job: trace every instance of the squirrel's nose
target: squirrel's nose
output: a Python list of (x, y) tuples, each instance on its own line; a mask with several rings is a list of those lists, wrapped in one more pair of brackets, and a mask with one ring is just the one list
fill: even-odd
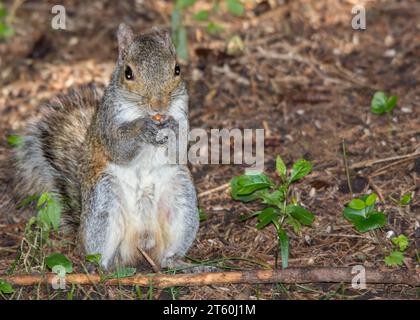
[(152, 97), (151, 99), (150, 97), (150, 104), (151, 108), (155, 111), (159, 111), (166, 110), (167, 108), (167, 102), (165, 99), (156, 97)]

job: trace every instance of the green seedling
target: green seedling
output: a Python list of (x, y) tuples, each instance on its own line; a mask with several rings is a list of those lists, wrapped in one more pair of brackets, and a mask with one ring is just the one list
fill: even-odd
[(375, 114), (381, 115), (385, 113), (391, 113), (397, 104), (398, 98), (397, 96), (393, 96), (387, 97), (384, 92), (380, 91), (379, 91), (374, 94), (374, 95), (371, 102), (371, 112)]
[(17, 148), (21, 147), (23, 143), (23, 138), (21, 136), (17, 135), (10, 135), (7, 137), (7, 141), (10, 146)]
[(43, 193), (39, 198), (37, 202), (36, 207), (38, 211), (37, 222), (43, 231), (48, 232), (51, 230), (57, 231), (59, 227), (60, 223), (62, 208), (60, 201), (57, 195), (53, 193)]
[(372, 230), (380, 228), (384, 226), (386, 222), (386, 217), (383, 212), (375, 211), (375, 204), (377, 199), (377, 195), (373, 193), (369, 195), (365, 195), (360, 198), (355, 198), (344, 208), (343, 215), (346, 219), (352, 223), (356, 230), (363, 233)]
[(103, 281), (111, 279), (116, 279), (128, 277), (133, 276), (136, 272), (136, 268), (130, 267), (118, 267), (116, 271), (116, 272), (109, 274), (105, 274), (100, 263), (101, 259), (101, 253), (96, 253), (98, 254), (94, 254), (86, 255), (85, 260), (90, 263), (94, 264), (97, 268), (101, 281)]
[(71, 261), (64, 255), (60, 253), (54, 253), (49, 255), (49, 256), (45, 258), (45, 265), (50, 269), (54, 271), (55, 266), (60, 266), (64, 268), (67, 274), (68, 273), (72, 273), (73, 271), (73, 266)]
[(14, 292), (14, 290), (11, 284), (2, 279), (0, 279), (0, 293), (5, 294), (10, 294)]
[(393, 110), (397, 104), (398, 98), (397, 96), (393, 96), (387, 97), (384, 92), (380, 91), (379, 91), (374, 94), (374, 95), (371, 102), (371, 112), (378, 115), (387, 114), (388, 120), (389, 133), (391, 136), (393, 129), (391, 119), (391, 115)]
[(403, 263), (404, 257), (402, 252), (394, 250), (389, 255), (384, 258), (384, 261), (387, 266), (401, 266)]
[(396, 247), (396, 249), (390, 252), (390, 254), (384, 258), (384, 261), (387, 266), (400, 266), (402, 265), (404, 261), (404, 257), (403, 253), (408, 247), (409, 243), (408, 238), (404, 235), (400, 235), (397, 237), (395, 237), (391, 239), (392, 244)]
[(200, 208), (198, 209), (199, 213), (199, 221), (202, 222), (206, 221), (208, 218), (207, 214)]
[(284, 227), (286, 223), (291, 226), (296, 234), (300, 234), (301, 225), (310, 226), (314, 220), (314, 215), (308, 210), (296, 203), (296, 199), (291, 199), (290, 194), (291, 185), (295, 183), (310, 173), (312, 169), (311, 163), (305, 160), (297, 160), (289, 173), (283, 160), (278, 156), (276, 160), (276, 170), (280, 180), (280, 184), (276, 184), (263, 174), (255, 174), (243, 175), (235, 177), (231, 180), (231, 194), (232, 198), (238, 201), (247, 202), (259, 200), (264, 207), (261, 211), (257, 211), (249, 215), (240, 217), (242, 221), (253, 217), (257, 217), (258, 221), (256, 228), (260, 230), (271, 224), (275, 227), (281, 253), (282, 264), (282, 268), (288, 267), (289, 245), (289, 239)]
[(110, 274), (105, 276), (103, 280), (116, 279), (130, 277), (136, 274), (136, 268), (132, 267), (118, 267), (116, 271), (116, 272)]
[(7, 20), (8, 14), (7, 9), (2, 5), (4, 4), (0, 3), (0, 39), (4, 39), (9, 37), (13, 35), (14, 34), (14, 30), (10, 27), (8, 22)]
[(177, 54), (180, 59), (186, 61), (188, 60), (188, 35), (187, 30), (183, 22), (183, 18), (187, 13), (191, 13), (192, 18), (193, 19), (202, 23), (205, 22), (207, 23), (206, 29), (209, 34), (217, 34), (224, 31), (224, 27), (216, 22), (210, 20), (211, 16), (218, 13), (222, 8), (227, 12), (234, 16), (242, 16), (245, 12), (245, 8), (240, 0), (224, 0), (223, 2), (215, 1), (211, 9), (206, 9), (195, 12), (191, 12), (191, 7), (195, 4), (196, 0), (176, 0), (171, 19), (171, 23), (172, 39), (176, 48)]
[(405, 193), (407, 194), (402, 195), (400, 199), (398, 200), (390, 196), (390, 198), (394, 203), (402, 208), (407, 206), (411, 203), (412, 199), (412, 194), (410, 193)]

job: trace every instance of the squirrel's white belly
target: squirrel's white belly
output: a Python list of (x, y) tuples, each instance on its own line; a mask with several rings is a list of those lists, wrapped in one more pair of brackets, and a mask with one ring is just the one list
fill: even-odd
[(137, 247), (154, 252), (154, 256), (159, 259), (165, 249), (169, 246), (171, 241), (169, 229), (170, 223), (176, 223), (176, 221), (168, 221), (171, 219), (170, 204), (165, 201), (168, 197), (163, 194), (165, 187), (170, 186), (177, 171), (177, 165), (166, 165), (165, 149), (151, 146), (147, 146), (130, 164), (126, 165), (109, 164), (107, 168), (107, 173), (114, 177), (113, 181), (115, 182), (120, 190), (119, 210), (114, 211), (115, 225), (119, 225), (124, 230), (118, 230), (121, 234), (120, 254), (124, 260), (134, 260), (139, 252)]

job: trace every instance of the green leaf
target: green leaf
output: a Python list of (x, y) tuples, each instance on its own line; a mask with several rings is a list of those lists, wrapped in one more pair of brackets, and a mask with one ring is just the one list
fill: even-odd
[(38, 198), (40, 197), (36, 194), (32, 195), (27, 197), (17, 204), (16, 208), (19, 209), (27, 206), (36, 200), (40, 199)]
[(366, 203), (363, 201), (359, 199), (353, 199), (348, 205), (349, 208), (356, 210), (362, 210), (366, 207)]
[(242, 16), (244, 13), (245, 9), (242, 3), (238, 0), (226, 0), (226, 4), (229, 12), (232, 14), (236, 16)]
[(375, 114), (382, 114), (386, 112), (387, 104), (387, 98), (384, 92), (380, 91), (378, 92), (376, 92), (373, 97), (371, 103), (371, 112)]
[(2, 279), (0, 279), (0, 292), (4, 294), (10, 294), (14, 292), (14, 290), (11, 284)]
[(287, 169), (285, 164), (281, 157), (279, 156), (277, 156), (276, 161), (276, 169), (278, 174), (281, 178), (284, 183), (286, 180)]
[(62, 207), (59, 199), (55, 194), (47, 193), (43, 193), (38, 200), (37, 204), (38, 214), (38, 218), (42, 225), (45, 227), (47, 232), (51, 227), (57, 231), (60, 223)]
[(284, 201), (284, 195), (282, 191), (276, 190), (270, 193), (267, 189), (264, 189), (260, 191), (259, 195), (262, 200), (262, 203), (271, 205), (278, 206)]
[(312, 166), (310, 162), (306, 160), (302, 159), (300, 159), (294, 164), (292, 169), (291, 174), (289, 181), (291, 183), (296, 181), (302, 178), (310, 173), (312, 169)]
[(136, 268), (130, 267), (119, 267), (116, 272), (106, 276), (105, 278), (108, 279), (124, 278), (132, 276), (136, 274)]
[(288, 205), (286, 208), (286, 212), (288, 213), (296, 219), (301, 223), (308, 226), (312, 224), (314, 220), (314, 215), (309, 211), (302, 207), (301, 206), (292, 204), (293, 205)]
[(256, 228), (260, 230), (269, 224), (278, 219), (278, 210), (277, 210), (274, 208), (268, 207), (261, 211), (258, 216), (259, 223), (256, 226)]
[(7, 138), (7, 140), (8, 144), (14, 147), (21, 147), (23, 143), (23, 138), (21, 136), (17, 135), (9, 135)]
[(296, 235), (300, 235), (301, 229), (301, 223), (296, 219), (291, 216), (288, 216), (285, 222), (291, 226), (292, 226), (293, 230)]
[(406, 236), (401, 234), (397, 237), (392, 238), (391, 240), (394, 245), (398, 246), (400, 251), (402, 252), (406, 250), (409, 242), (407, 237)]
[(231, 180), (231, 191), (232, 197), (236, 200), (238, 196), (243, 196), (248, 195), (258, 190), (268, 188), (273, 185), (272, 181), (268, 177), (263, 174), (251, 174), (247, 175), (243, 175), (235, 177)]
[(375, 193), (370, 195), (364, 195), (359, 199), (353, 199), (347, 206), (343, 211), (344, 215), (348, 220), (352, 220), (352, 217), (355, 216), (356, 218), (361, 217), (366, 218), (369, 214), (370, 213), (374, 211), (374, 201), (375, 203), (377, 197)]
[(247, 203), (248, 202), (250, 202), (260, 198), (259, 193), (260, 195), (260, 191), (257, 191), (253, 193), (248, 195), (239, 195), (235, 194), (234, 196), (232, 193), (232, 198), (235, 200)]
[(392, 96), (387, 99), (386, 107), (385, 111), (387, 112), (391, 112), (395, 107), (397, 103), (398, 99), (398, 97), (396, 96)]
[(48, 200), (49, 196), (50, 195), (46, 192), (42, 194), (41, 195), (38, 200), (37, 203), (36, 207), (37, 209), (41, 209)]
[(381, 212), (374, 212), (370, 213), (367, 217), (365, 217), (358, 215), (348, 214), (347, 207), (344, 211), (344, 217), (351, 222), (352, 222), (357, 231), (364, 233), (365, 232), (383, 227), (386, 223), (386, 219), (385, 215)]
[(14, 30), (10, 27), (8, 26), (4, 23), (0, 22), (0, 37), (6, 38), (12, 36), (14, 34)]
[(409, 204), (411, 202), (412, 198), (412, 197), (411, 193), (407, 193), (405, 194), (401, 197), (400, 204), (401, 206), (405, 206)]
[(88, 262), (92, 263), (96, 265), (100, 265), (100, 263), (102, 255), (99, 253), (95, 254), (86, 255), (85, 260)]
[(207, 10), (201, 10), (199, 11), (193, 15), (193, 19), (199, 21), (204, 21), (208, 19), (209, 15), (209, 11)]
[(56, 200), (58, 199), (50, 198), (47, 205), (47, 214), (49, 221), (52, 226), (54, 230), (58, 230), (60, 224), (61, 214), (61, 210), (62, 212), (61, 204)]
[(207, 216), (204, 211), (200, 208), (198, 209), (199, 215), (199, 221), (201, 222), (206, 221), (208, 217)]
[(389, 256), (385, 257), (384, 260), (385, 264), (388, 266), (400, 266), (403, 264), (404, 258), (403, 254), (401, 252), (397, 251), (392, 251)]
[[(370, 194), (366, 199), (365, 202), (366, 206), (371, 206), (375, 204), (377, 199), (377, 195), (374, 193)], [(352, 208), (355, 209), (357, 208)]]
[(7, 12), (6, 8), (3, 7), (1, 3), (0, 6), (0, 20), (5, 17), (6, 17), (8, 13)]
[(184, 9), (189, 7), (193, 5), (197, 1), (195, 0), (177, 0), (176, 4), (176, 8), (180, 9)]
[(282, 268), (284, 269), (288, 267), (289, 246), (289, 241), (288, 237), (286, 233), (283, 229), (279, 228), (280, 229), (277, 229), (279, 243), (281, 252), (282, 264)]
[(244, 221), (254, 217), (260, 214), (261, 212), (262, 211), (258, 211), (254, 212), (250, 214), (246, 215), (242, 215), (239, 217), (240, 221)]
[(216, 34), (221, 32), (224, 31), (224, 27), (221, 25), (213, 22), (209, 22), (209, 24), (207, 26), (207, 31), (211, 34)]
[(66, 272), (67, 273), (71, 273), (73, 270), (72, 262), (65, 256), (62, 254), (58, 253), (54, 253), (45, 258), (45, 264), (52, 270), (54, 266), (60, 265), (65, 268)]

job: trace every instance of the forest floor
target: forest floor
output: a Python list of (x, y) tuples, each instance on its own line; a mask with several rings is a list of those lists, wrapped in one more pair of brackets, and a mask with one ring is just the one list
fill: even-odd
[[(244, 17), (234, 17), (223, 11), (212, 18), (225, 27), (223, 33), (211, 35), (206, 30), (205, 23), (192, 20), (191, 15), (207, 2), (199, 0), (185, 16), (189, 39), (189, 62), (182, 65), (184, 77), (189, 85), (191, 128), (265, 128), (265, 172), (275, 179), (275, 157), (281, 155), (289, 167), (296, 159), (305, 158), (313, 163), (313, 173), (292, 188), (294, 197), (316, 215), (314, 226), (303, 228), (301, 236), (290, 233), (290, 267), (359, 265), (391, 271), (383, 262), (392, 245), (385, 235), (390, 231), (408, 236), (409, 244), (402, 269), (419, 270), (420, 226), (420, 160), (418, 156), (398, 161), (369, 164), (350, 170), (351, 194), (343, 162), (342, 146), (344, 142), (350, 168), (359, 162), (406, 155), (420, 151), (420, 3), (416, 1), (366, 1), (367, 29), (360, 32), (351, 28), (352, 6), (359, 1), (296, 0), (292, 1), (260, 1), (258, 5), (249, 2)], [(25, 225), (36, 210), (18, 210), (10, 206), (11, 192), (10, 148), (6, 136), (19, 132), (40, 112), (42, 103), (74, 86), (88, 83), (107, 84), (117, 56), (115, 31), (122, 20), (140, 32), (154, 26), (169, 27), (173, 3), (169, 1), (62, 1), (67, 12), (67, 30), (52, 30), (51, 23), (53, 1), (25, 1), (15, 12), (13, 23), (15, 35), (0, 44), (0, 160), (1, 167), (0, 204), (0, 274), (4, 274), (12, 264), (24, 238)], [(245, 166), (235, 165), (191, 165), (199, 197), (199, 206), (207, 217), (201, 224), (197, 238), (187, 256), (197, 260), (220, 260), (218, 266), (227, 268), (254, 269), (267, 265), (274, 268), (278, 247), (274, 228), (255, 229), (256, 220), (240, 221), (239, 216), (259, 207), (232, 201), (228, 187), (207, 192), (228, 183), (232, 177), (243, 173)], [(153, 298), (208, 299), (419, 299), (419, 288), (406, 285), (368, 285), (367, 289), (357, 290), (346, 284), (313, 283), (302, 285), (254, 285), (250, 284), (177, 288), (161, 292)], [(343, 208), (352, 198), (373, 191), (383, 198), (377, 207), (386, 213), (388, 222), (379, 232), (359, 233), (342, 217)], [(139, 296), (135, 288), (76, 286), (74, 299), (134, 299)], [(379, 90), (398, 96), (399, 100), (389, 123), (387, 117), (371, 114), (370, 105), (373, 94)], [(74, 239), (60, 234), (46, 251), (59, 251), (72, 259), (76, 272), (85, 272), (74, 248)], [(16, 289), (12, 299), (67, 298), (66, 291), (53, 292), (36, 286)], [(232, 35), (240, 35), (245, 49), (234, 56), (227, 53), (227, 43)], [(413, 193), (413, 201), (403, 209), (392, 201), (407, 193)], [(25, 272), (25, 265), (16, 266), (16, 272)], [(18, 1), (5, 1), (8, 8)]]

